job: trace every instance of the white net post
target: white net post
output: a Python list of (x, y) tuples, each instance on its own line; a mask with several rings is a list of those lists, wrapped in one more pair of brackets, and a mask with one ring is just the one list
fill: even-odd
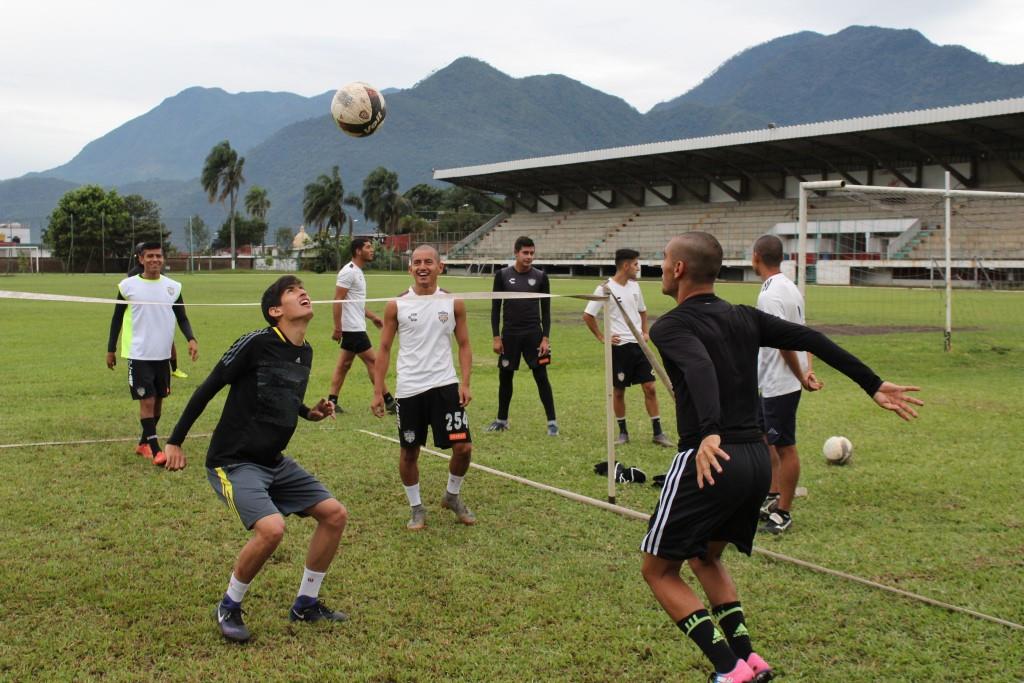
[(944, 246), (945, 268), (945, 316), (944, 339), (944, 351), (949, 352), (952, 348), (952, 260), (951, 256), (952, 252), (951, 240), (952, 220), (951, 174), (946, 170), (944, 177), (944, 184), (946, 192), (944, 199)]
[(615, 423), (613, 387), (612, 337), (610, 307), (613, 301), (610, 294), (604, 302), (604, 350), (605, 372), (606, 410), (606, 451), (608, 467), (608, 503), (616, 503), (615, 430)]

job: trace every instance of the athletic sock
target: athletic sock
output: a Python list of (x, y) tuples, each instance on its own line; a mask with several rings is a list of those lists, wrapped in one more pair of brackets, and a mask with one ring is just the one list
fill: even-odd
[(663, 433), (660, 416), (656, 416), (651, 418), (652, 427), (653, 435), (657, 436)]
[(420, 488), (418, 483), (410, 486), (404, 486), (405, 492), (410, 506), (415, 507), (421, 505)]
[(547, 370), (545, 366), (540, 366), (532, 370), (537, 387), (540, 399), (544, 408), (547, 419), (550, 423), (556, 420), (556, 416), (554, 404), (552, 388), (547, 374)]
[(142, 427), (143, 435), (150, 447), (151, 451), (154, 456), (160, 452), (160, 447), (156, 432), (156, 423), (154, 418), (142, 418), (140, 420)]
[(509, 412), (513, 391), (514, 371), (503, 369), (499, 371), (499, 390), (497, 420), (507, 421), (509, 417)]
[(717, 672), (722, 673), (728, 673), (734, 669), (738, 660), (736, 653), (731, 649), (726, 639), (721, 632), (715, 625), (706, 609), (700, 609), (678, 622), (677, 626), (689, 637), (693, 640), (711, 662)]
[(745, 624), (741, 603), (737, 601), (722, 604), (712, 608), (712, 613), (719, 624), (727, 639), (730, 646), (735, 654), (742, 659), (746, 660), (753, 651), (749, 634)]
[(617, 418), (617, 422), (620, 434), (628, 434), (627, 424), (625, 418)]
[(317, 572), (304, 567), (304, 572), (297, 596), (297, 598), (306, 597), (316, 600), (326, 572)]
[(240, 582), (232, 572), (229, 582), (227, 590), (224, 597), (237, 604), (241, 603), (246, 593), (249, 588), (250, 584)]
[(448, 479), (447, 487), (446, 489), (447, 493), (454, 495), (459, 495), (465, 475), (461, 476), (457, 476), (450, 473)]

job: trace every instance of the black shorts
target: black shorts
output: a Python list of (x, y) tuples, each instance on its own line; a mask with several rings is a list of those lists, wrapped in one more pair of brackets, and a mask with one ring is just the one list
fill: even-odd
[(246, 529), (251, 529), (255, 523), (264, 517), (275, 514), (305, 516), (305, 511), (322, 501), (333, 497), (323, 484), (289, 457), (283, 457), (280, 463), (271, 467), (250, 463), (243, 463), (207, 469), (208, 481), (221, 500), (236, 514)]
[(796, 445), (796, 417), (802, 391), (798, 390), (791, 393), (768, 398), (760, 397), (760, 409), (761, 427), (769, 444), (778, 447)]
[(170, 394), (170, 359), (158, 361), (131, 359), (127, 359), (129, 389), (133, 399), (138, 400), (155, 397), (162, 398)]
[(343, 332), (340, 342), (340, 348), (355, 354), (359, 354), (371, 349), (372, 344), (368, 335), (365, 331), (360, 331), (356, 332)]
[(685, 560), (706, 555), (709, 543), (719, 541), (731, 542), (743, 553), (750, 555), (759, 519), (760, 506), (769, 490), (771, 481), (771, 465), (767, 448), (763, 443), (722, 444), (721, 448), (732, 458), (721, 462), (723, 472), (713, 474), (715, 484), (697, 488), (695, 459), (696, 448), (676, 454), (669, 470), (658, 502), (650, 519), (648, 531), (640, 546), (642, 551), (670, 560)]
[(612, 347), (613, 375), (613, 386), (623, 388), (636, 384), (642, 384), (655, 381), (652, 367), (638, 343), (628, 343)]
[(525, 359), (530, 370), (550, 364), (551, 360), (550, 352), (544, 356), (538, 356), (538, 350), (543, 338), (543, 332), (539, 329), (534, 332), (515, 334), (507, 334), (502, 336), (503, 352), (498, 358), (498, 369), (515, 371), (519, 369), (520, 358)]
[(399, 440), (404, 447), (425, 446), (428, 426), (432, 430), (435, 447), (450, 449), (454, 443), (471, 443), (467, 412), (460, 406), (458, 384), (452, 384), (434, 388), (413, 396), (396, 399), (397, 407)]

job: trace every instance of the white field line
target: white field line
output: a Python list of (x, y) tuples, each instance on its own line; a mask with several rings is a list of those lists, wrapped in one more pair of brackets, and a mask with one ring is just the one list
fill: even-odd
[[(48, 441), (42, 442), (20, 443), (0, 444), (0, 449), (9, 449), (35, 447), (60, 446), (83, 445), (124, 442), (137, 442), (138, 436), (134, 437), (128, 437), (97, 439), (74, 440), (64, 441)], [(212, 434), (191, 434), (189, 438), (203, 438), (212, 436)], [(168, 437), (157, 437), (166, 439)]]
[[(950, 611), (964, 614), (1014, 629), (1024, 630), (1024, 625), (996, 617), (873, 581), (862, 577), (826, 567), (771, 551), (756, 546), (753, 551), (771, 559), (795, 565), (809, 570), (843, 579)], [(650, 520), (648, 514), (569, 491), (534, 481), (471, 462), (470, 466), (488, 473), (562, 496), (575, 501), (612, 511), (629, 518), (645, 521)], [(396, 443), (401, 443), (398, 439), (366, 430), (360, 429), (358, 431), (371, 436)], [(449, 455), (424, 447), (420, 450), (445, 459), (450, 459)]]

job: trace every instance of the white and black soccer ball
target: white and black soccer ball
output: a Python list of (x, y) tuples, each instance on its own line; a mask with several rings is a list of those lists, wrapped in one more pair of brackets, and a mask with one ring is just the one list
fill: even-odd
[(825, 440), (822, 451), (827, 463), (834, 465), (845, 465), (851, 461), (853, 453), (853, 446), (851, 442), (848, 438), (841, 436), (833, 436)]
[(353, 82), (337, 90), (331, 104), (331, 114), (340, 129), (347, 134), (356, 137), (365, 137), (373, 134), (384, 121), (386, 114), (386, 107), (384, 98), (376, 88), (364, 82)]

